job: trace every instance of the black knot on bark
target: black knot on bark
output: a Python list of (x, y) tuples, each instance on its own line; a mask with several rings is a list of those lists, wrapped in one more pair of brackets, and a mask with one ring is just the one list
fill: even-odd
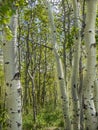
[(95, 47), (96, 47), (96, 43), (92, 43), (90, 46), (90, 48)]
[(59, 81), (60, 80), (64, 79), (62, 77), (58, 77)]

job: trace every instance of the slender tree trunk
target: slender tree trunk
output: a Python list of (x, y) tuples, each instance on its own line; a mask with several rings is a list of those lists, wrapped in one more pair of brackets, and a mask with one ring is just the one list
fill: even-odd
[[(10, 27), (12, 31), (13, 37), (11, 41), (7, 41), (5, 38), (4, 40), (3, 47), (4, 66), (5, 79), (6, 85), (6, 107), (8, 111), (8, 117), (9, 117), (8, 121), (7, 130), (22, 130), (22, 116), (21, 112), (22, 110), (21, 106), (22, 108), (21, 101), (21, 86), (19, 76), (20, 76), (17, 64), (17, 14), (14, 14), (11, 20), (11, 22)], [(6, 37), (6, 34), (4, 34), (5, 37), (4, 38)]]
[(23, 102), (26, 113), (28, 113), (28, 103), (29, 105), (28, 101), (28, 97), (29, 87), (28, 88), (29, 85), (28, 72), (29, 67), (30, 63), (30, 53), (29, 40), (30, 30), (29, 25), (28, 23), (27, 30), (26, 43), (26, 50), (25, 63), (25, 82), (24, 95)]
[[(83, 106), (84, 102), (83, 95), (84, 94), (83, 91), (83, 51), (84, 51), (81, 43), (80, 49), (81, 48), (80, 60), (79, 65), (79, 83), (80, 81), (79, 88), (79, 94), (80, 108), (80, 130), (84, 130), (84, 115)], [(84, 38), (84, 34), (85, 24), (85, 0), (81, 0), (80, 2), (81, 6), (82, 14), (81, 18), (82, 16), (82, 20), (81, 27), (82, 25), (81, 32), (81, 42), (83, 42)]]
[(83, 120), (83, 114), (84, 116), (83, 109), (83, 72), (82, 59), (82, 55), (81, 55), (79, 63), (79, 83), (80, 81), (78, 95), (79, 95), (80, 107), (80, 130), (83, 130), (84, 129)]
[(44, 0), (47, 8), (50, 22), (51, 32), (53, 46), (54, 54), (56, 60), (56, 64), (58, 76), (60, 88), (62, 101), (63, 108), (63, 112), (65, 123), (65, 128), (66, 126), (65, 130), (71, 130), (71, 124), (69, 114), (69, 107), (66, 91), (66, 87), (64, 75), (64, 71), (63, 69), (62, 62), (57, 52), (58, 51), (58, 47), (56, 37), (56, 31), (53, 17), (52, 10), (52, 9), (49, 2), (46, 0)]
[(43, 78), (44, 82), (43, 80), (42, 94), (42, 106), (44, 107), (45, 106), (45, 102), (46, 90), (46, 82), (47, 68), (47, 48), (45, 48), (44, 53), (44, 73)]
[[(68, 82), (66, 81), (67, 73), (67, 69), (66, 56), (66, 42), (67, 44), (66, 37), (66, 11), (65, 4), (65, 0), (62, 0), (63, 13), (64, 17), (63, 15), (64, 19), (63, 24), (64, 33), (64, 37), (63, 50), (63, 58), (64, 70), (65, 82)], [(68, 25), (70, 24), (69, 22)]]
[(34, 83), (35, 74), (32, 75), (28, 70), (28, 72), (30, 77), (32, 81), (32, 92), (33, 104), (33, 112), (34, 122), (36, 122), (37, 110), (36, 95), (35, 90), (35, 81)]
[(73, 60), (72, 73), (71, 85), (72, 91), (72, 96), (73, 112), (73, 117), (72, 122), (73, 126), (73, 130), (79, 130), (80, 128), (80, 111), (79, 106), (80, 108), (79, 103), (78, 90), (79, 84), (78, 79), (79, 81), (79, 67), (80, 51), (80, 45), (81, 41), (80, 32), (79, 17), (79, 6), (77, 0), (73, 0), (74, 17), (74, 21), (75, 33), (75, 37), (74, 41), (75, 45), (74, 52)]
[(85, 35), (85, 39), (87, 55), (87, 69), (84, 79), (84, 104), (85, 120), (85, 130), (97, 130), (98, 126), (97, 128), (96, 113), (96, 112), (94, 104), (94, 99), (93, 95), (94, 97), (93, 91), (94, 93), (94, 82), (96, 79), (96, 49), (95, 32), (95, 24), (96, 18), (97, 4), (97, 0), (86, 0), (87, 7), (86, 22)]

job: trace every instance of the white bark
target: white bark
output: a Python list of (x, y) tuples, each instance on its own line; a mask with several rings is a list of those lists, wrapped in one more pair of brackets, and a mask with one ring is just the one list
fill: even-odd
[[(8, 41), (4, 38), (6, 38), (6, 32), (2, 35), (4, 35), (3, 42), (3, 50), (4, 66), (6, 87), (6, 106), (8, 113), (9, 118), (7, 124), (8, 122), (8, 125), (7, 130), (22, 130), (22, 121), (21, 108), (22, 110), (21, 105), (21, 86), (19, 78), (19, 73), (16, 72), (18, 72), (17, 63), (17, 44), (16, 46), (17, 42), (17, 14), (16, 14), (12, 17), (10, 27), (12, 31), (13, 36), (12, 40)], [(15, 75), (16, 73), (16, 77), (14, 77)]]
[(85, 130), (96, 130), (97, 128), (96, 116), (96, 112), (94, 104), (93, 96), (94, 82), (96, 78), (96, 49), (95, 32), (95, 24), (96, 16), (97, 4), (97, 0), (86, 0), (87, 8), (86, 21), (85, 36), (85, 40), (87, 52), (87, 69), (86, 74), (84, 80), (84, 104), (85, 120)]
[(75, 20), (74, 21), (75, 31), (76, 29), (74, 43), (75, 43), (74, 52), (73, 61), (72, 72), (71, 83), (72, 95), (73, 111), (73, 117), (72, 122), (73, 126), (73, 130), (79, 130), (80, 128), (80, 116), (79, 101), (78, 93), (79, 81), (79, 68), (80, 52), (80, 45), (81, 41), (80, 32), (79, 15), (79, 6), (77, 0), (73, 0), (74, 17)]
[(94, 100), (96, 111), (97, 121), (98, 123), (98, 79), (96, 79), (95, 84), (94, 88), (95, 86), (94, 91)]
[(56, 30), (53, 17), (52, 10), (52, 9), (49, 2), (46, 0), (44, 0), (45, 4), (47, 8), (50, 22), (51, 34), (53, 47), (55, 59), (56, 59), (56, 66), (58, 75), (59, 83), (61, 94), (62, 99), (63, 113), (65, 121), (65, 124), (66, 130), (71, 130), (71, 126), (69, 112), (69, 106), (66, 92), (66, 88), (65, 84), (66, 86), (64, 78), (64, 72), (62, 62), (58, 54), (58, 46), (56, 38)]

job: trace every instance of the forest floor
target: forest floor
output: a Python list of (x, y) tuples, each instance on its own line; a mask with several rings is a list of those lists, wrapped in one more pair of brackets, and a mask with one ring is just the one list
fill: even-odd
[(65, 130), (63, 128), (59, 127), (48, 127), (43, 130)]

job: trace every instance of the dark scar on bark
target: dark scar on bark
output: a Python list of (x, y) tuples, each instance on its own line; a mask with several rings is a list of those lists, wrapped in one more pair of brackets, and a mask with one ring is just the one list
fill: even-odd
[(90, 46), (90, 49), (92, 47), (96, 47), (96, 43), (92, 43)]

